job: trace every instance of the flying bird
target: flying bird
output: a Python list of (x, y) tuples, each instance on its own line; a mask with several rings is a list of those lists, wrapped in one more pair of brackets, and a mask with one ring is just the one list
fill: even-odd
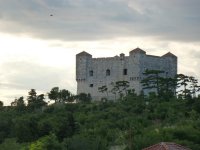
[(53, 16), (53, 14), (50, 14), (50, 16)]

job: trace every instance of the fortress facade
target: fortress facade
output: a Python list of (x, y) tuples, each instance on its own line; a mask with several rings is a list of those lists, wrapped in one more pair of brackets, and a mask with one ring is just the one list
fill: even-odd
[[(143, 89), (142, 84), (139, 82), (145, 77), (143, 74), (146, 69), (151, 70), (160, 70), (164, 71), (164, 76), (169, 77), (174, 77), (177, 73), (177, 57), (169, 52), (163, 55), (164, 56), (159, 56), (147, 55), (145, 51), (139, 48), (137, 48), (129, 52), (129, 56), (125, 56), (123, 53), (119, 56), (103, 58), (92, 58), (92, 55), (84, 51), (76, 55), (76, 72), (77, 90), (77, 94), (84, 93), (89, 93), (93, 100), (101, 100), (101, 98), (105, 97), (109, 99), (114, 99), (115, 95), (110, 92), (112, 88), (111, 82), (124, 81), (128, 81), (130, 86), (128, 87), (131, 89), (135, 89), (135, 91), (138, 95)], [(108, 89), (107, 94), (98, 91), (98, 87), (106, 86)], [(148, 90), (143, 92), (148, 93)]]

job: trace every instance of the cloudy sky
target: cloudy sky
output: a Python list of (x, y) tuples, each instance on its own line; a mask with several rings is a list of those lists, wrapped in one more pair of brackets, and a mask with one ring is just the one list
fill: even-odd
[(158, 55), (163, 55), (169, 51), (178, 56), (178, 72), (194, 76), (200, 79), (200, 72), (199, 68), (200, 64), (200, 0), (101, 0), (0, 0), (0, 99), (7, 105), (16, 98), (22, 96), (26, 97), (29, 90), (33, 88), (39, 93), (47, 93), (53, 87), (58, 86), (69, 90), (76, 94), (75, 67), (75, 55), (84, 50), (97, 57), (115, 56), (122, 52), (128, 55), (129, 50), (139, 47), (147, 52), (147, 54)]

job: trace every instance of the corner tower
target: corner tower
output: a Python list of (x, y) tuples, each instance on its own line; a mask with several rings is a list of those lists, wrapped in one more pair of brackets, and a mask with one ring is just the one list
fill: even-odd
[(173, 54), (170, 52), (169, 52), (165, 54), (161, 57), (166, 60), (166, 64), (165, 64), (168, 68), (167, 67), (168, 71), (168, 76), (170, 77), (174, 77), (177, 73), (177, 57)]

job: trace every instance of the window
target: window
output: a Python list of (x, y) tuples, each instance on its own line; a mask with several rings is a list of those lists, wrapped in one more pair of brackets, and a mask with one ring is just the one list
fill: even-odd
[(127, 69), (124, 69), (123, 71), (123, 75), (127, 75)]
[(110, 76), (110, 70), (108, 68), (106, 71), (106, 76)]
[(89, 76), (93, 76), (93, 70), (90, 70), (89, 72)]
[(91, 87), (93, 87), (93, 84), (88, 85)]

